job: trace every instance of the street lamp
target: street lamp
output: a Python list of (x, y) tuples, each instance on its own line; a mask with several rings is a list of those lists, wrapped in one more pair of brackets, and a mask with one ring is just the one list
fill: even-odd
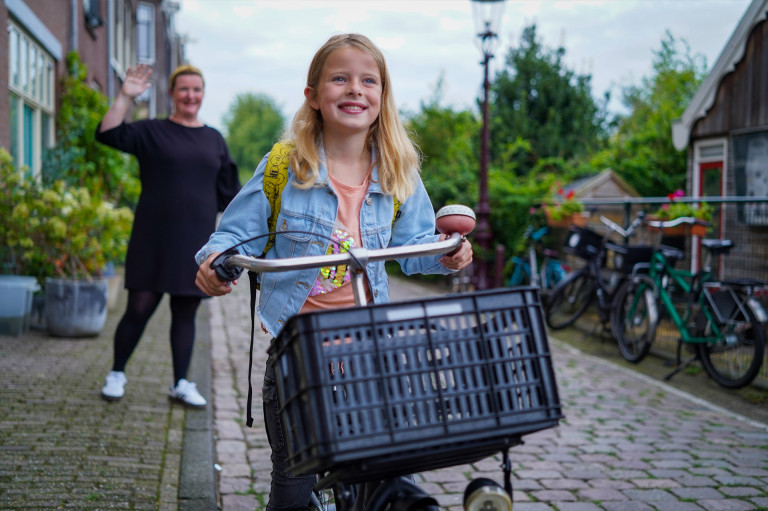
[(481, 290), (490, 288), (489, 267), (490, 244), (492, 236), (490, 224), (490, 205), (488, 197), (489, 132), (488, 93), (490, 83), (489, 78), (489, 64), (498, 43), (498, 32), (504, 7), (504, 0), (471, 0), (476, 33), (482, 55), (481, 63), (484, 67), (483, 98), (482, 111), (483, 119), (481, 139), (481, 146), (479, 184), (479, 201), (476, 212), (477, 220), (477, 226), (474, 237), (482, 252), (482, 256), (477, 262), (477, 278), (476, 287)]

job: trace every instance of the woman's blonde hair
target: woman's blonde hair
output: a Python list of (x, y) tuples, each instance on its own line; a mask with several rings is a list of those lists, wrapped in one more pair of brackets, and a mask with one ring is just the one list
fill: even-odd
[(203, 86), (206, 85), (201, 71), (197, 68), (187, 64), (185, 64), (177, 67), (171, 74), (169, 80), (169, 92), (172, 93), (175, 87), (177, 78), (182, 75), (196, 75), (200, 77), (203, 82)]
[[(379, 181), (383, 191), (395, 196), (402, 202), (414, 192), (413, 170), (419, 171), (420, 157), (416, 148), (399, 117), (392, 92), (390, 80), (384, 56), (380, 50), (365, 36), (357, 34), (343, 34), (331, 37), (316, 53), (310, 65), (307, 77), (307, 85), (315, 90), (319, 83), (324, 66), (328, 58), (334, 51), (347, 47), (351, 47), (367, 53), (372, 56), (377, 63), (382, 82), (381, 108), (378, 117), (370, 127), (366, 141), (367, 148), (375, 150)], [(319, 176), (319, 153), (317, 148), (322, 142), (323, 119), (319, 110), (313, 109), (306, 98), (295, 116), (283, 139), (294, 144), (295, 148), (291, 155), (291, 164), (302, 187), (310, 187), (317, 183)]]

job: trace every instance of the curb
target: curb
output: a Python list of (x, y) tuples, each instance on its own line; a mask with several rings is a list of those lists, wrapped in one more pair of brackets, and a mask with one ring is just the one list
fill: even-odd
[(195, 349), (190, 367), (190, 379), (195, 382), (209, 402), (205, 408), (200, 410), (187, 408), (185, 414), (178, 496), (178, 511), (206, 511), (218, 509), (217, 485), (214, 464), (214, 442), (212, 421), (211, 366), (210, 352), (211, 348), (208, 308), (204, 299), (197, 316)]

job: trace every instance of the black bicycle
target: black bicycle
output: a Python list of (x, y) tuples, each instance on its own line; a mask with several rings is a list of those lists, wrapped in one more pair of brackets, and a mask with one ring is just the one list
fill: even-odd
[[(564, 250), (585, 260), (586, 264), (581, 268), (572, 272), (556, 285), (549, 295), (545, 305), (545, 316), (548, 326), (553, 329), (562, 329), (572, 325), (584, 314), (593, 302), (597, 301), (600, 325), (609, 324), (614, 295), (631, 270), (632, 261), (626, 260), (622, 255), (625, 249), (622, 245), (610, 242), (610, 236), (616, 233), (626, 240), (630, 238), (644, 221), (644, 215), (641, 211), (626, 230), (605, 216), (600, 216), (601, 222), (609, 228), (603, 236), (589, 228), (573, 226)], [(649, 261), (653, 248), (649, 246), (646, 251)]]
[(437, 511), (437, 502), (415, 483), (407, 474), (475, 462), (501, 452), (503, 485), (484, 477), (471, 482), (465, 490), (464, 507), (468, 510), (512, 510), (512, 488), (509, 449), (521, 443), (523, 435), (556, 426), (562, 416), (538, 291), (531, 287), (497, 289), (472, 293), (454, 294), (396, 303), (365, 306), (364, 269), (369, 262), (447, 253), (458, 247), (462, 237), (454, 234), (450, 239), (435, 243), (370, 250), (355, 248), (346, 253), (288, 259), (265, 259), (236, 255), (220, 257), (213, 265), (223, 280), (234, 280), (243, 268), (253, 271), (286, 271), (349, 264), (358, 307), (296, 315), (290, 319), (269, 348), (276, 375), (281, 418), (292, 472), (318, 474), (311, 506), (322, 511), (361, 509), (372, 511), (392, 509)]

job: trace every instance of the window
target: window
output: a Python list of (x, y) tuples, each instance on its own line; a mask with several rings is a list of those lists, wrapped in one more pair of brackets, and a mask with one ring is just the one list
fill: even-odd
[(155, 30), (154, 9), (151, 4), (143, 3), (139, 3), (137, 10), (137, 53), (138, 61), (142, 63), (152, 64), (155, 60)]
[(9, 21), (8, 31), (9, 37), (9, 94), (10, 116), (10, 152), (17, 167), (25, 166), (35, 175), (39, 174), (43, 150), (51, 146), (53, 142), (54, 90), (54, 61), (52, 56), (30, 36), (14, 23)]
[[(768, 132), (763, 131), (740, 135), (733, 137), (734, 165), (736, 188), (736, 194), (740, 196), (753, 197), (761, 199), (768, 196)], [(739, 210), (739, 219), (749, 225), (756, 226), (768, 226), (768, 202), (756, 202), (742, 205)]]
[(87, 23), (87, 27), (91, 28), (95, 28), (100, 26), (104, 23), (100, 16), (99, 7), (99, 0), (83, 0), (84, 15)]

